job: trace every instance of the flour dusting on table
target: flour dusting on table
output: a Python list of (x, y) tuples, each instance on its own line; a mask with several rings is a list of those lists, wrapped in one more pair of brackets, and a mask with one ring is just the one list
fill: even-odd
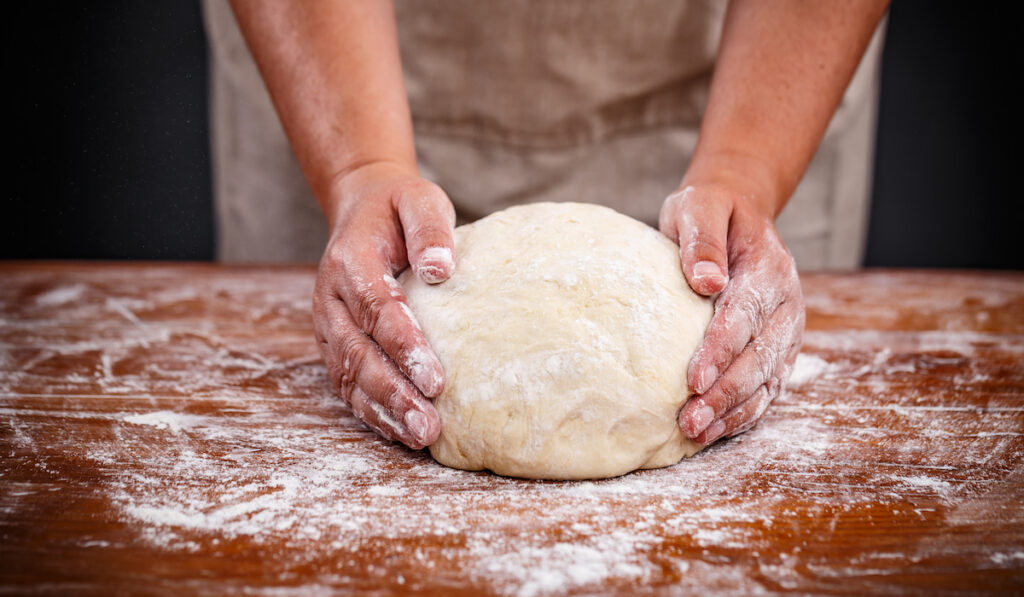
[[(783, 394), (759, 427), (668, 469), (639, 472), (612, 480), (564, 483), (524, 481), (443, 468), (428, 457), (373, 437), (332, 396), (325, 379), (314, 374), (295, 376), (295, 394), (306, 398), (282, 403), (231, 391), (219, 397), (232, 411), (219, 418), (157, 409), (112, 421), (124, 441), (115, 453), (97, 445), (88, 453), (99, 462), (133, 459), (132, 475), (113, 477), (112, 497), (125, 518), (143, 523), (145, 541), (162, 550), (193, 550), (203, 535), (255, 543), (309, 545), (300, 559), (307, 562), (346, 561), (346, 554), (370, 550), (408, 563), (403, 581), (413, 584), (438, 558), (466, 563), (464, 573), (492, 584), (501, 593), (523, 595), (548, 594), (590, 587), (612, 577), (644, 582), (664, 574), (667, 564), (679, 569), (708, 563), (672, 559), (673, 543), (770, 552), (773, 529), (785, 528), (798, 511), (813, 513), (825, 525), (854, 508), (889, 508), (890, 515), (911, 518), (934, 515), (907, 507), (915, 495), (937, 497), (952, 508), (969, 501), (991, 481), (979, 471), (964, 470), (960, 482), (949, 482), (939, 454), (930, 454), (929, 435), (957, 421), (970, 427), (971, 411), (940, 411), (906, 402), (913, 397), (891, 395), (882, 400), (854, 400), (833, 391), (836, 386), (870, 383), (900, 359), (896, 350), (882, 349), (865, 356), (865, 363), (831, 362), (811, 352), (800, 356), (794, 389)], [(1020, 443), (1004, 437), (974, 437), (961, 443), (964, 462), (977, 462), (1020, 448)], [(719, 579), (723, 586), (752, 591), (756, 585), (740, 566)], [(891, 457), (872, 462), (850, 462), (847, 455), (866, 444)], [(909, 433), (893, 436), (871, 422), (879, 417), (898, 417)], [(757, 560), (757, 566), (782, 579), (793, 573), (782, 556), (773, 562)], [(162, 431), (160, 451), (143, 448), (149, 426)], [(801, 485), (807, 499), (788, 503), (783, 487)], [(424, 536), (442, 539), (440, 552), (421, 547)], [(850, 479), (843, 483), (813, 481), (828, 475)], [(915, 373), (898, 364), (894, 370), (908, 376)], [(813, 349), (825, 348), (817, 335)], [(269, 370), (287, 365), (263, 364)]]
[[(212, 278), (196, 289), (171, 287), (154, 274), (135, 273), (108, 287), (88, 278), (41, 289), (34, 299), (4, 313), (0, 357), (10, 374), (0, 380), (0, 408), (7, 448), (41, 476), (72, 484), (51, 466), (53, 453), (73, 454), (99, 511), (125, 526), (119, 535), (81, 538), (79, 549), (145, 550), (157, 557), (199, 553), (226, 559), (241, 550), (266, 552), (263, 587), (241, 587), (250, 591), (409, 590), (463, 586), (468, 578), (498, 594), (527, 596), (597, 591), (641, 585), (742, 593), (848, 586), (849, 577), (892, 574), (892, 558), (907, 558), (913, 574), (940, 573), (951, 543), (936, 538), (891, 550), (866, 550), (841, 570), (821, 548), (823, 539), (849, 521), (903, 528), (938, 519), (967, 533), (979, 519), (1019, 529), (1024, 519), (1017, 496), (1024, 481), (1021, 418), (1023, 338), (952, 328), (933, 333), (890, 331), (810, 331), (789, 385), (756, 428), (671, 467), (593, 482), (534, 482), (447, 469), (428, 457), (375, 437), (334, 397), (308, 327), (309, 276)], [(1024, 567), (1024, 552), (1003, 542), (966, 555), (986, 570)], [(6, 485), (2, 516), (15, 521), (39, 485)], [(823, 317), (847, 317), (838, 301), (817, 296), (807, 302)], [(18, 323), (55, 305), (64, 310), (46, 326)], [(981, 387), (990, 397), (983, 407), (962, 398)], [(994, 347), (1016, 359), (994, 365), (985, 358)], [(117, 288), (140, 288), (141, 300)], [(276, 330), (272, 339), (261, 338), (259, 330)]]

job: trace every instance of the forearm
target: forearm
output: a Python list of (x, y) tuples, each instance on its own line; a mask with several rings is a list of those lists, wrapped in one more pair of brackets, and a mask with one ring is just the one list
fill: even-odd
[(887, 0), (818, 1), (814, 0), (732, 0), (728, 10), (707, 107), (696, 151), (683, 185), (726, 185), (757, 202), (760, 211), (773, 217), (781, 211), (807, 167), (887, 5)]
[(329, 220), (334, 222), (337, 193), (332, 189), (345, 173), (372, 162), (390, 162), (415, 172), (415, 154), (408, 103), (403, 84), (393, 9), (390, 1), (306, 3), (298, 1), (232, 0), (233, 10), (262, 75), (303, 172)]

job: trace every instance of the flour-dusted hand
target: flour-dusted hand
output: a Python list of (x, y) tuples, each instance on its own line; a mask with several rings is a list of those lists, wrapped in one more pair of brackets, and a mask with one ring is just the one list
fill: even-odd
[(794, 262), (772, 224), (796, 189), (888, 4), (886, 0), (854, 2), (838, 13), (831, 4), (795, 0), (731, 0), (728, 5), (701, 128), (679, 192), (667, 198), (660, 217), (661, 231), (680, 243), (683, 274), (696, 292), (710, 296), (718, 293), (714, 315), (701, 346), (690, 362), (687, 381), (696, 394), (680, 411), (681, 432), (703, 444), (753, 427), (787, 378), (801, 344), (805, 318), (802, 293)]
[(789, 375), (801, 345), (805, 317), (803, 295), (793, 259), (779, 237), (769, 214), (758, 208), (756, 203), (723, 186), (688, 186), (667, 198), (660, 215), (660, 229), (679, 244), (683, 273), (695, 292), (709, 296), (718, 293), (714, 316), (688, 369), (688, 384), (696, 393), (680, 411), (679, 424), (685, 435), (704, 445), (721, 437), (735, 435), (753, 427), (780, 390)]
[(313, 314), (317, 341), (335, 387), (359, 418), (385, 436), (417, 449), (436, 441), (440, 430), (439, 419), (428, 397), (439, 395), (444, 384), (443, 370), (409, 310), (394, 275), (409, 265), (427, 283), (443, 282), (454, 270), (452, 235), (455, 211), (441, 189), (418, 176), (411, 115), (404, 87), (394, 10), (391, 2), (326, 2), (312, 7), (304, 2), (267, 2), (259, 0), (231, 0), (232, 8), (311, 190), (325, 214), (331, 234), (320, 264), (313, 300)]
[(444, 387), (444, 373), (440, 362), (427, 342), (394, 276), (408, 265), (428, 284), (446, 280), (454, 271), (452, 230), (455, 222), (454, 210), (444, 191), (405, 168), (384, 162), (361, 167), (340, 179), (331, 191), (338, 194), (336, 213), (331, 214), (332, 234), (320, 262), (313, 300), (313, 312), (316, 336), (333, 385), (359, 418), (382, 435), (418, 450), (436, 440), (440, 430), (439, 418), (429, 399), (438, 395)]

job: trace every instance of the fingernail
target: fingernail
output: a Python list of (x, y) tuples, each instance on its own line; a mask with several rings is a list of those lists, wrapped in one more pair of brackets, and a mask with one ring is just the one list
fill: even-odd
[(716, 263), (709, 261), (700, 261), (695, 264), (693, 270), (693, 275), (694, 279), (710, 278), (715, 277), (720, 278), (724, 277), (722, 270)]
[(706, 430), (704, 444), (709, 444), (719, 438), (725, 431), (725, 423), (721, 420), (717, 420)]
[(691, 419), (691, 429), (692, 433), (690, 437), (695, 437), (707, 428), (715, 418), (715, 411), (709, 406), (705, 405), (696, 410)]
[(445, 281), (451, 274), (454, 269), (454, 261), (451, 248), (446, 247), (429, 247), (422, 252), (415, 268), (418, 276), (425, 282), (431, 284), (436, 284)]
[(716, 380), (718, 376), (717, 368), (713, 365), (709, 365), (703, 369), (699, 377), (697, 387), (695, 390), (698, 394), (703, 394), (709, 390)]
[(415, 410), (408, 410), (404, 417), (404, 421), (405, 425), (409, 431), (418, 442), (424, 445), (428, 443), (428, 423), (426, 415), (419, 411)]
[(425, 282), (429, 284), (437, 284), (446, 280), (447, 279), (442, 269), (435, 266), (421, 264), (416, 269), (417, 275)]

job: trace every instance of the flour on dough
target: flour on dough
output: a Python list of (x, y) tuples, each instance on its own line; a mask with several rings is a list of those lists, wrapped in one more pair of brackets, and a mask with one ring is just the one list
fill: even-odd
[(665, 467), (697, 452), (701, 447), (683, 437), (677, 425), (678, 411), (690, 393), (686, 383), (687, 366), (712, 316), (712, 304), (690, 290), (681, 273), (677, 247), (656, 230), (607, 208), (590, 204), (542, 203), (510, 208), (455, 230), (457, 270), (447, 282), (429, 286), (407, 271), (401, 278), (410, 305), (445, 368), (448, 383), (434, 403), (441, 417), (441, 436), (429, 449), (439, 463), (466, 470), (488, 469), (501, 475), (548, 479), (611, 478), (637, 469)]

